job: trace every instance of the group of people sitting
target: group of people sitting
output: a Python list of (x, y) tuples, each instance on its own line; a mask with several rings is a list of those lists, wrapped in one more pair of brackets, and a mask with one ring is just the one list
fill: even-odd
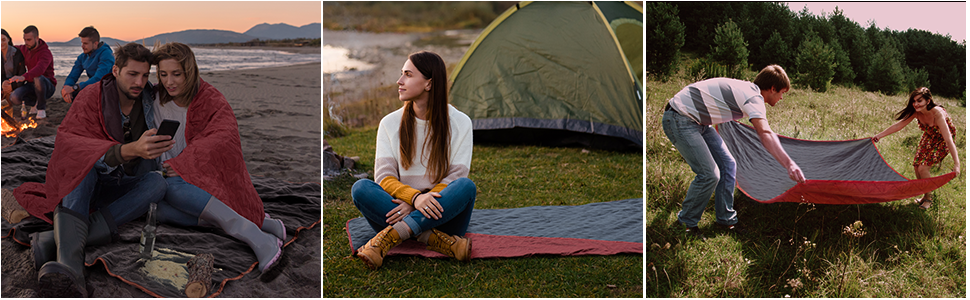
[[(255, 254), (261, 274), (265, 274), (280, 261), (286, 231), (283, 222), (264, 213), (262, 202), (252, 183), (243, 158), (235, 115), (223, 94), (201, 79), (193, 51), (183, 43), (156, 44), (151, 51), (142, 45), (131, 43), (112, 49), (100, 42), (97, 31), (90, 27), (81, 32), (82, 53), (61, 94), (72, 106), (58, 128), (54, 150), (48, 165), (45, 184), (21, 185), (38, 188), (33, 194), (45, 194), (44, 202), (26, 209), (34, 216), (44, 216), (52, 220), (54, 230), (30, 234), (41, 297), (86, 297), (87, 293), (84, 277), (85, 247), (110, 243), (120, 225), (145, 215), (153, 202), (157, 205), (156, 217), (159, 222), (182, 226), (218, 226), (229, 235), (248, 244)], [(8, 34), (4, 31), (4, 92), (11, 88), (10, 101), (36, 105), (39, 118), (45, 108), (43, 100), (50, 97), (55, 83), (49, 51), (33, 25), (24, 30), (25, 46), (10, 46)], [(27, 72), (7, 78), (7, 56), (25, 56)], [(156, 134), (163, 120), (176, 120), (180, 124), (173, 135)], [(157, 85), (148, 82), (152, 66), (156, 67)], [(82, 83), (77, 80), (83, 69), (90, 78)]]
[[(47, 99), (53, 96), (57, 81), (54, 76), (53, 55), (45, 41), (39, 37), (39, 29), (31, 24), (23, 30), (24, 45), (15, 46), (11, 37), (6, 30), (2, 30), (2, 75), (2, 99), (14, 105), (23, 105), (23, 112), (33, 114), (37, 120), (46, 118)], [(61, 90), (63, 101), (70, 103), (82, 89), (98, 81), (105, 75), (109, 73), (114, 62), (111, 48), (100, 41), (99, 32), (93, 27), (85, 27), (79, 34), (83, 53), (78, 56), (70, 73), (66, 79)], [(86, 81), (80, 81), (80, 77), (83, 72), (89, 77)]]

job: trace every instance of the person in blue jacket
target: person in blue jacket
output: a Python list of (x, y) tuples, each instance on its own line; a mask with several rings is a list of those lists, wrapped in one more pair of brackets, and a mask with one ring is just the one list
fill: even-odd
[[(65, 81), (61, 93), (64, 101), (70, 103), (82, 89), (91, 84), (100, 81), (103, 76), (111, 72), (111, 69), (114, 64), (114, 56), (110, 47), (100, 40), (99, 32), (94, 27), (90, 26), (84, 28), (79, 34), (83, 53), (78, 56), (72, 69)], [(82, 71), (86, 72), (88, 79), (82, 82), (79, 81)]]

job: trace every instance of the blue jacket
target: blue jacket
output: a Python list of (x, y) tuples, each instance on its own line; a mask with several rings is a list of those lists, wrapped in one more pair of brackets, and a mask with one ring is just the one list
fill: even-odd
[[(80, 89), (84, 88), (88, 85), (100, 81), (103, 76), (110, 73), (115, 61), (111, 48), (101, 41), (99, 47), (93, 51), (90, 55), (83, 53), (78, 56), (70, 73), (63, 84), (66, 86), (71, 86), (75, 84), (79, 85)], [(88, 80), (83, 82), (78, 81), (83, 70), (89, 76)]]

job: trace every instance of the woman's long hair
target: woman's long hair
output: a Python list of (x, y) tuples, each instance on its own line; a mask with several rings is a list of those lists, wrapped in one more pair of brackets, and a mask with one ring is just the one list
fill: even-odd
[[(177, 97), (171, 96), (165, 88), (158, 89), (162, 106), (170, 101), (177, 100), (181, 103), (190, 104), (193, 98), (198, 92), (201, 79), (200, 78), (196, 60), (194, 54), (188, 46), (184, 44), (176, 42), (170, 42), (160, 46), (157, 41), (152, 52), (154, 57), (152, 64), (157, 66), (162, 60), (173, 59), (177, 61), (182, 68), (185, 79), (182, 90)], [(162, 83), (160, 72), (155, 72), (160, 86)]]
[(10, 36), (5, 29), (0, 29), (0, 34), (1, 34), (7, 38), (8, 40), (7, 44), (10, 46), (12, 46), (14, 45)]
[[(427, 119), (428, 129), (426, 142), (422, 147), (431, 149), (427, 166), (432, 183), (439, 183), (447, 174), (450, 164), (449, 152), (450, 136), (450, 123), (448, 109), (447, 80), (445, 63), (440, 56), (432, 52), (422, 51), (409, 55), (409, 59), (412, 63), (425, 78), (431, 80), (431, 85), (427, 107)], [(413, 109), (413, 101), (406, 101), (403, 116), (400, 127), (400, 151), (403, 167), (408, 170), (413, 163), (415, 149), (415, 113)]]
[(915, 97), (919, 95), (923, 96), (923, 98), (929, 102), (926, 106), (926, 111), (929, 111), (938, 106), (933, 102), (932, 95), (929, 89), (925, 87), (920, 87), (915, 90), (910, 94), (909, 99), (905, 108), (898, 112), (896, 120), (903, 120), (908, 118), (916, 112), (913, 104), (915, 101)]

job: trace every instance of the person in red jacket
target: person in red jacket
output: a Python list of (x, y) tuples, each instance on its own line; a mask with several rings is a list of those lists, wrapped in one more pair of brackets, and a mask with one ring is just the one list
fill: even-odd
[(53, 96), (54, 90), (58, 80), (54, 77), (53, 56), (45, 41), (39, 38), (39, 32), (36, 26), (30, 25), (24, 29), (24, 45), (15, 46), (24, 56), (28, 72), (20, 76), (11, 77), (11, 82), (27, 82), (12, 92), (10, 99), (12, 104), (24, 104), (32, 107), (32, 112), (36, 109), (36, 119), (46, 118), (46, 100)]

